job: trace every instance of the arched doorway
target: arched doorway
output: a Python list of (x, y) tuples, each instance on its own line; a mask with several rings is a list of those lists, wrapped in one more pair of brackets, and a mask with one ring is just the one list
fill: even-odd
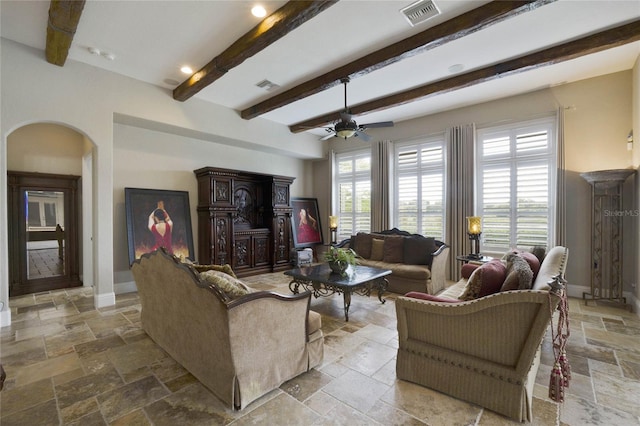
[(36, 123), (23, 126), (10, 133), (7, 138), (8, 206), (10, 285), (9, 290), (10, 296), (81, 285), (84, 277), (89, 285), (93, 284), (93, 251), (91, 234), (92, 226), (92, 162), (93, 143), (81, 133), (63, 124), (47, 123)]

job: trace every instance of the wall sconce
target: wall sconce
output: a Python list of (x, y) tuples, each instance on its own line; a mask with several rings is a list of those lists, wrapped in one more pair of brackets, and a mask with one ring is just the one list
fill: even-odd
[(472, 253), (467, 257), (478, 259), (482, 257), (479, 250), (480, 241), (480, 237), (482, 229), (481, 222), (481, 217), (473, 216), (471, 217), (467, 217), (468, 227), (468, 236), (472, 243)]
[(335, 245), (337, 237), (338, 221), (338, 217), (336, 216), (329, 216), (329, 226), (331, 233), (331, 243)]
[(632, 151), (633, 149), (633, 130), (630, 130), (630, 131), (627, 137), (627, 149), (628, 151)]

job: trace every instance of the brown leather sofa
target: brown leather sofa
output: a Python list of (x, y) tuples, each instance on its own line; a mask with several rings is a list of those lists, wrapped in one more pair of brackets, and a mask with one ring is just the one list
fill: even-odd
[[(424, 300), (408, 297), (398, 297), (396, 301), (397, 324), (399, 337), (399, 345), (396, 368), (397, 378), (419, 384), (479, 405), (519, 421), (532, 421), (533, 386), (540, 361), (541, 342), (549, 327), (552, 311), (559, 302), (559, 296), (550, 291), (549, 283), (554, 276), (564, 275), (569, 250), (557, 245), (546, 255), (531, 289), (499, 292), (465, 302)], [(467, 281), (463, 279), (437, 296), (442, 299), (456, 299), (463, 294)]]
[(183, 263), (162, 249), (144, 255), (131, 266), (137, 286), (142, 309), (141, 318), (143, 328), (150, 337), (225, 403), (238, 410), (290, 379), (319, 365), (323, 358), (323, 338), (320, 315), (309, 310), (310, 292), (293, 295), (282, 295), (266, 291), (256, 291), (234, 298), (229, 297), (213, 285), (202, 280), (194, 267)]

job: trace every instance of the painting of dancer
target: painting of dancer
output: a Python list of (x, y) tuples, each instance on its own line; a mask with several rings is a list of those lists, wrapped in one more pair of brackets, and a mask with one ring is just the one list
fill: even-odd
[(126, 211), (129, 257), (130, 264), (144, 254), (162, 247), (168, 252), (180, 258), (194, 260), (193, 242), (188, 192), (132, 188), (125, 188), (125, 207)]

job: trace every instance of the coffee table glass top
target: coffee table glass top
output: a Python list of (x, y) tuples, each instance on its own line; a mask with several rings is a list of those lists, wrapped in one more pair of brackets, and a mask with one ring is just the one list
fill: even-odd
[(385, 276), (391, 274), (391, 270), (377, 268), (359, 265), (354, 265), (350, 266), (346, 273), (346, 277), (333, 272), (327, 263), (324, 264), (320, 264), (300, 267), (284, 272), (285, 275), (289, 275), (299, 280), (305, 280), (321, 282), (328, 284), (333, 284), (341, 286), (355, 286), (365, 282), (375, 280)]

